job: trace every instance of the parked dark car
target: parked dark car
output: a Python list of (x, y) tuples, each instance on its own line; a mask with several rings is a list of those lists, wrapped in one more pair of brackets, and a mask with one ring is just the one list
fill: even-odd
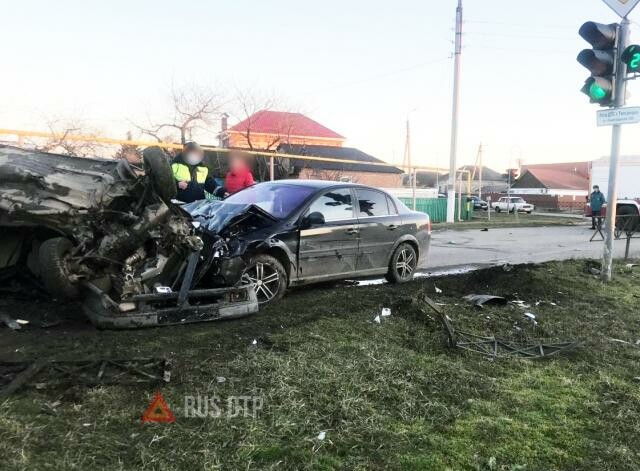
[(472, 202), (474, 211), (475, 210), (487, 210), (488, 208), (488, 203), (485, 201), (476, 196), (471, 196), (467, 198), (467, 202)]
[[(401, 283), (411, 280), (417, 268), (426, 258), (430, 240), (431, 225), (428, 215), (410, 210), (398, 199), (381, 190), (362, 185), (310, 180), (284, 180), (257, 184), (233, 195), (223, 201), (199, 201), (184, 207), (205, 233), (215, 237), (223, 234), (229, 245), (227, 260), (220, 265), (220, 270), (211, 274), (214, 283), (230, 284), (237, 269), (232, 267), (244, 265), (241, 283), (254, 283), (259, 303), (265, 303), (282, 298), (288, 286), (302, 285), (326, 280), (384, 275), (390, 282)], [(231, 275), (231, 279), (225, 281), (225, 273)]]

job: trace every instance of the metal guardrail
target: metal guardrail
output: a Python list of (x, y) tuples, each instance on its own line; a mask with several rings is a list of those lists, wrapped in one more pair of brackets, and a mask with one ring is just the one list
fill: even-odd
[[(618, 240), (624, 237), (626, 241), (625, 248), (625, 259), (629, 259), (629, 255), (631, 239), (640, 239), (640, 215), (632, 214), (628, 215), (616, 215), (614, 235), (615, 239)], [(602, 218), (598, 218), (596, 224), (596, 228), (589, 242), (598, 241), (604, 241), (605, 237), (602, 231), (603, 227)]]

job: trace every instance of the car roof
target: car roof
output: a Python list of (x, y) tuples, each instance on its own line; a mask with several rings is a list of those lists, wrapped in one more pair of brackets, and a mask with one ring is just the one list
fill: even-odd
[(348, 182), (341, 182), (321, 180), (293, 179), (283, 179), (285, 180), (266, 181), (261, 183), (267, 183), (288, 186), (301, 186), (314, 188), (319, 190), (321, 189), (335, 187), (358, 187), (370, 189), (378, 189), (365, 185)]

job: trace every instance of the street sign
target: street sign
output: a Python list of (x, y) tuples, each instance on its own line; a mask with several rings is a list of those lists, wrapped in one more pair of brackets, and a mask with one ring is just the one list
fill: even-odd
[(627, 124), (631, 124), (640, 122), (640, 107), (629, 107), (625, 108), (621, 108), (597, 111), (597, 126), (606, 126)]
[(606, 4), (616, 12), (621, 18), (625, 18), (633, 9), (640, 1), (640, 0), (603, 0)]

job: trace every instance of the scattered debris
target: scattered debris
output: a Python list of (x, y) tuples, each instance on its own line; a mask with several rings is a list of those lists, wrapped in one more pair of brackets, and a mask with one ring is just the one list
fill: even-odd
[(384, 317), (392, 316), (391, 315), (391, 309), (389, 308), (382, 308), (381, 316)]
[(374, 322), (378, 324), (382, 323), (381, 322), (381, 318), (380, 315), (378, 315), (374, 318)]
[(508, 272), (512, 271), (513, 267), (513, 266), (508, 263), (505, 263), (502, 267), (503, 271)]
[(8, 314), (4, 313), (0, 313), (0, 321), (4, 323), (6, 326), (15, 331), (16, 330), (20, 330), (22, 327), (19, 322), (8, 315)]
[(317, 440), (321, 441), (325, 439), (326, 437), (326, 432), (324, 431), (322, 431), (318, 434), (317, 439)]
[(443, 292), (442, 289), (441, 289), (434, 285), (435, 293), (437, 294), (441, 294)]
[(8, 396), (24, 386), (30, 384), (38, 389), (53, 388), (70, 384), (81, 384), (89, 386), (112, 384), (125, 384), (170, 382), (171, 372), (171, 365), (168, 360), (160, 358), (142, 358), (140, 359), (118, 360), (104, 359), (92, 360), (52, 361), (42, 359), (31, 362), (10, 362), (0, 361), (0, 398)]
[(218, 376), (217, 378), (216, 376), (216, 382), (220, 384), (221, 384), (226, 382), (226, 378), (222, 376)]
[(476, 334), (455, 330), (451, 320), (429, 297), (425, 296), (424, 301), (437, 315), (437, 319), (442, 325), (447, 335), (447, 342), (450, 347), (466, 350), (495, 358), (502, 357), (538, 359), (555, 355), (572, 350), (583, 343), (578, 340), (562, 342), (544, 343), (540, 341), (525, 343), (518, 343), (500, 339), (493, 336), (481, 336)]
[(462, 297), (466, 300), (474, 304), (476, 307), (483, 308), (485, 304), (496, 305), (506, 305), (507, 303), (506, 298), (498, 296), (479, 294), (472, 294)]
[(589, 267), (588, 271), (589, 271), (590, 274), (595, 275), (600, 275), (601, 271), (600, 269), (593, 267)]
[(488, 228), (484, 228), (480, 230), (483, 232), (487, 232), (490, 230)]
[(448, 244), (451, 245), (457, 245), (457, 242), (456, 242), (452, 240), (448, 241)]
[(526, 317), (529, 319), (533, 322), (534, 326), (537, 325), (536, 315), (530, 312), (525, 312), (524, 315)]
[(527, 309), (531, 307), (529, 303), (528, 305), (525, 301), (521, 300), (513, 300), (509, 302), (519, 308), (523, 309)]
[(257, 339), (253, 339), (251, 343), (251, 345), (256, 346), (258, 342), (257, 343)]
[(636, 266), (638, 266), (638, 264), (634, 263), (629, 263), (624, 266), (627, 268), (632, 268)]

